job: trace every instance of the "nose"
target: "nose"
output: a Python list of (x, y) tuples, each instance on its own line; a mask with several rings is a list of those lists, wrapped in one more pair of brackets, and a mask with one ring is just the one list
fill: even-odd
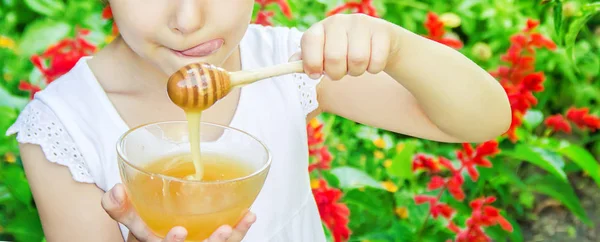
[(172, 18), (169, 25), (171, 29), (182, 34), (189, 34), (201, 29), (204, 24), (204, 14), (202, 13), (203, 5), (202, 7), (204, 1), (196, 0), (172, 0), (172, 4), (177, 4), (176, 9)]

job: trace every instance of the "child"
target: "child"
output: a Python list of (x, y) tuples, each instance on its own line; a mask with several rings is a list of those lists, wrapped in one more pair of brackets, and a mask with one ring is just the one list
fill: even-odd
[(304, 34), (295, 29), (250, 25), (254, 0), (234, 0), (176, 1), (170, 0), (109, 0), (120, 36), (92, 57), (82, 58), (73, 69), (35, 96), (7, 133), (17, 133), (24, 165), (48, 241), (183, 241), (187, 230), (176, 226), (164, 240), (152, 235), (133, 210), (122, 187), (116, 160), (115, 144), (120, 135), (132, 127), (151, 122), (185, 119), (184, 113), (166, 96), (166, 79), (183, 65), (202, 61), (218, 65), (229, 71), (262, 67), (303, 59), (305, 72), (266, 79), (235, 90), (204, 113), (203, 121), (228, 125), (247, 131), (265, 143), (272, 152), (273, 163), (263, 189), (246, 217), (234, 228), (222, 225), (208, 241), (326, 241), (309, 183), (306, 121), (323, 112), (333, 113), (364, 124), (412, 136), (443, 142), (482, 142), (497, 137), (507, 130), (511, 121), (508, 99), (503, 89), (493, 77), (455, 50), (429, 40), (383, 20), (358, 14), (331, 16), (312, 26)]

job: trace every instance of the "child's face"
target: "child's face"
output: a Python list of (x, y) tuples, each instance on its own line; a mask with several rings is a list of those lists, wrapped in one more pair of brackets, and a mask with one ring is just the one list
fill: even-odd
[[(134, 52), (148, 62), (156, 66), (168, 75), (187, 64), (200, 61), (221, 65), (236, 48), (250, 23), (254, 1), (250, 0), (110, 0), (110, 5), (121, 36)], [(183, 51), (197, 46), (198, 47), (186, 52)]]

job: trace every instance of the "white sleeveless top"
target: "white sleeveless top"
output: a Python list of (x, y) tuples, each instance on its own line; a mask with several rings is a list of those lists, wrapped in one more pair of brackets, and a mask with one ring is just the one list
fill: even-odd
[[(242, 88), (239, 105), (230, 126), (246, 131), (255, 136), (266, 144), (272, 153), (272, 166), (262, 190), (251, 209), (257, 216), (257, 220), (243, 241), (253, 241), (318, 242), (326, 240), (316, 204), (311, 192), (308, 168), (308, 152), (305, 116), (317, 107), (315, 88), (317, 82), (302, 74), (292, 74), (260, 81)], [(50, 84), (33, 99), (23, 110), (15, 123), (7, 130), (7, 135), (18, 133), (17, 140), (22, 143), (39, 144), (49, 161), (68, 167), (75, 181), (95, 184), (104, 191), (121, 182), (115, 149), (117, 140), (128, 128), (97, 81), (86, 63), (91, 57), (81, 59), (71, 71)], [(295, 29), (251, 25), (240, 44), (242, 69), (249, 69), (287, 62), (292, 54), (299, 51), (301, 32)], [(122, 235), (126, 238), (128, 229), (121, 225)]]

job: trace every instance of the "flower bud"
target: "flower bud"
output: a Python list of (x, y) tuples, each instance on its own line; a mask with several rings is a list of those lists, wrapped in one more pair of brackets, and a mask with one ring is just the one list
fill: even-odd
[(579, 7), (577, 3), (573, 1), (569, 1), (569, 2), (564, 3), (562, 7), (563, 15), (566, 17), (571, 17), (576, 15), (579, 9)]
[(487, 44), (482, 42), (478, 42), (473, 46), (471, 51), (472, 53), (472, 55), (481, 60), (487, 60), (491, 58), (492, 56), (492, 52), (491, 47)]
[(457, 15), (453, 13), (445, 13), (441, 15), (440, 16), (440, 20), (444, 25), (445, 26), (451, 28), (455, 28), (461, 25), (461, 18)]

